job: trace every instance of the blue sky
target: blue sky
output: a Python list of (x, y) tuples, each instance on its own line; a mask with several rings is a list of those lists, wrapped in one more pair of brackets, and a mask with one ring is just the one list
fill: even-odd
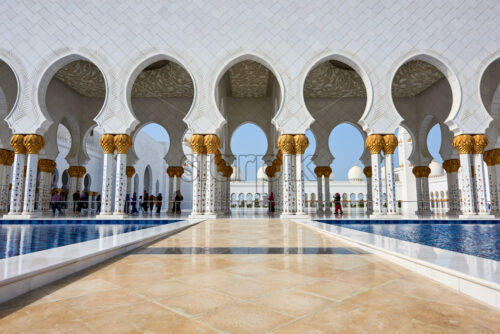
[[(237, 157), (236, 162), (242, 171), (242, 177), (248, 180), (255, 180), (257, 171), (263, 164), (261, 157), (266, 153), (267, 147), (267, 140), (263, 131), (257, 126), (251, 123), (246, 123), (238, 128), (234, 133), (230, 142), (232, 152)], [(355, 127), (346, 123), (342, 123), (333, 129), (329, 137), (329, 148), (335, 158), (331, 165), (334, 175), (334, 180), (342, 181), (347, 180), (347, 174), (349, 169), (355, 164), (364, 167), (359, 159), (363, 151), (364, 142), (361, 135)], [(439, 154), (441, 139), (441, 133), (438, 124), (430, 130), (427, 140), (430, 153), (437, 162), (442, 163), (442, 160)], [(315, 180), (313, 172), (315, 166), (311, 161), (311, 157), (314, 153), (316, 147), (316, 143), (311, 131), (307, 130), (306, 134), (310, 143), (305, 153), (305, 176), (306, 180)], [(145, 126), (141, 131), (144, 131), (157, 141), (169, 141), (168, 134), (164, 128), (157, 124), (153, 123)], [(396, 163), (398, 160), (398, 149), (395, 153)]]

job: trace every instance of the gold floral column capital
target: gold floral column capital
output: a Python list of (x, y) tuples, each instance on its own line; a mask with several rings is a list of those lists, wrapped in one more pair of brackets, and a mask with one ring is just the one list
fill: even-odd
[(486, 136), (483, 134), (477, 134), (472, 136), (473, 138), (474, 146), (473, 144), (472, 153), (475, 154), (483, 154), (485, 148), (488, 144), (488, 140)]
[(218, 151), (220, 145), (220, 141), (217, 135), (213, 134), (208, 134), (204, 136), (204, 146), (206, 147), (207, 153), (208, 154), (216, 154)]
[(114, 144), (116, 148), (118, 154), (127, 154), (128, 150), (132, 147), (132, 140), (130, 136), (126, 134), (118, 134), (114, 136)]
[(449, 173), (457, 172), (460, 166), (460, 160), (458, 159), (448, 159), (450, 160), (445, 160), (442, 165), (446, 172), (446, 173), (450, 174)]
[(489, 150), (484, 152), (483, 155), (483, 159), (487, 166), (494, 166), (495, 164), (495, 150), (493, 149), (494, 150)]
[(273, 178), (275, 175), (276, 171), (274, 167), (272, 166), (268, 166), (267, 168), (266, 166), (265, 172), (268, 177), (269, 178)]
[(498, 148), (493, 151), (495, 151), (494, 156), (494, 163), (495, 165), (500, 164), (500, 148)]
[(14, 150), (15, 154), (24, 154), (26, 153), (26, 149), (24, 145), (24, 135), (20, 134), (15, 134), (11, 137), (10, 141), (10, 145)]
[(372, 170), (371, 166), (366, 166), (363, 170), (364, 175), (368, 178), (371, 178), (372, 176)]
[(179, 178), (183, 175), (184, 171), (184, 168), (181, 166), (176, 166), (178, 167), (174, 167), (175, 175)]
[(275, 170), (276, 172), (280, 172), (281, 166), (280, 162), (277, 159), (273, 160), (272, 165), (272, 166)]
[(314, 172), (318, 178), (322, 177), (323, 173), (323, 171), (322, 167), (318, 166), (316, 168), (315, 166)]
[(385, 154), (394, 154), (394, 152), (398, 145), (398, 141), (396, 136), (393, 134), (388, 134), (383, 136), (384, 143), (383, 150)]
[(10, 166), (12, 165), (14, 158), (14, 152), (9, 150), (1, 149), (0, 150), (0, 163), (1, 165)]
[(173, 178), (175, 175), (175, 167), (173, 166), (169, 166), (166, 170), (166, 172), (170, 178)]
[(456, 136), (455, 136), (452, 143), (453, 145), (457, 150), (459, 154), (469, 154), (472, 152), (474, 145), (474, 141), (472, 136), (468, 134), (464, 134)]
[(371, 154), (380, 154), (380, 153), (383, 148), (385, 143), (384, 140), (383, 136), (379, 134), (374, 134), (368, 136), (365, 141), (365, 144)]
[(278, 139), (277, 144), (283, 154), (286, 154), (291, 155), (295, 154), (295, 145), (294, 136), (289, 134), (282, 134)]
[(327, 178), (329, 178), (332, 173), (332, 171), (331, 167), (327, 166), (326, 166), (324, 167), (323, 168), (323, 175)]
[(131, 178), (135, 173), (135, 168), (132, 166), (126, 166), (126, 174), (127, 178)]
[(50, 173), (51, 173), (55, 170), (56, 166), (56, 162), (54, 160), (46, 159), (40, 159), (38, 162), (38, 168), (39, 168), (41, 172)]
[(28, 154), (39, 154), (39, 153), (44, 146), (44, 139), (41, 135), (33, 134), (29, 134), (24, 136), (23, 143), (25, 147)]
[(308, 147), (309, 143), (308, 139), (305, 134), (297, 134), (299, 135), (294, 135), (295, 149), (295, 153), (298, 154), (304, 154), (307, 147)]
[(85, 167), (81, 166), (70, 166), (68, 169), (68, 173), (70, 176), (71, 177), (75, 177), (80, 178), (84, 176), (86, 172), (86, 171)]
[(101, 147), (103, 150), (104, 154), (113, 154), (115, 150), (114, 137), (114, 135), (110, 134), (103, 134), (100, 139), (99, 143)]
[(189, 140), (189, 144), (194, 154), (203, 154), (204, 142), (204, 136), (200, 134), (192, 134)]

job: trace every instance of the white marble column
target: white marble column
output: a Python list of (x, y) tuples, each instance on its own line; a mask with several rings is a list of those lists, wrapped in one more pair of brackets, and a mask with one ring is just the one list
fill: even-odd
[(317, 167), (316, 166), (314, 171), (317, 177), (317, 213), (322, 215), (323, 211), (323, 187), (322, 185), (323, 171), (322, 167)]
[(452, 216), (460, 214), (460, 198), (458, 180), (458, 172), (460, 165), (459, 159), (450, 159), (443, 162), (443, 167), (447, 174), (448, 196), (448, 210), (447, 214)]
[(483, 157), (484, 160), (487, 165), (488, 180), (490, 200), (490, 212), (493, 214), (499, 214), (499, 206), (497, 186), (497, 182), (495, 164), (495, 149), (484, 152)]
[(194, 153), (192, 170), (193, 184), (193, 197), (192, 210), (192, 214), (202, 214), (202, 166), (202, 155), (200, 154)]
[(39, 200), (39, 207), (41, 211), (46, 213), (51, 211), (50, 210), (51, 194), (52, 174), (56, 166), (55, 161), (47, 159), (40, 159), (38, 162), (38, 168), (40, 172)]
[(330, 189), (330, 176), (332, 172), (331, 167), (327, 166), (328, 167), (324, 167), (324, 175), (323, 173), (324, 181), (324, 194), (325, 198), (324, 199), (325, 207), (325, 211), (326, 215), (331, 213), (332, 199)]
[(423, 202), (422, 197), (423, 199), (422, 192), (422, 188), (421, 177), (419, 169), (414, 169), (419, 167), (414, 167), (413, 170), (416, 180), (416, 187), (417, 209), (416, 214), (419, 215), (424, 211), (423, 206)]
[(38, 155), (40, 151), (44, 145), (44, 140), (42, 136), (34, 134), (24, 136), (24, 146), (25, 146), (27, 155), (26, 170), (26, 176), (24, 190), (23, 210), (22, 214), (29, 216), (35, 215), (36, 186), (37, 182), (38, 162)]
[(367, 183), (366, 202), (366, 214), (368, 215), (372, 214), (372, 171), (371, 166), (366, 166), (363, 171), (364, 174), (366, 178)]
[(454, 137), (453, 142), (454, 147), (456, 148), (459, 154), (460, 164), (459, 174), (462, 197), (462, 216), (466, 217), (467, 216), (475, 215), (474, 205), (475, 199), (472, 179), (471, 160), (471, 154), (474, 143), (471, 135), (463, 134)]
[(127, 153), (132, 145), (132, 141), (130, 136), (126, 134), (119, 134), (114, 136), (114, 142), (117, 152), (116, 158), (115, 179), (115, 202), (113, 215), (117, 216), (121, 216), (125, 215), (125, 203), (127, 191), (126, 175), (127, 159)]
[(167, 212), (172, 212), (173, 208), (173, 202), (175, 197), (174, 192), (175, 172), (175, 171), (173, 166), (169, 166), (166, 171), (169, 178), (168, 187), (168, 197)]
[(496, 214), (500, 214), (500, 149), (498, 148), (497, 147), (492, 155), (493, 164), (494, 164), (495, 175), (496, 185), (495, 187), (496, 191), (496, 195), (498, 199), (498, 210)]
[(100, 139), (100, 145), (104, 152), (103, 159), (103, 173), (102, 182), (101, 205), (101, 211), (99, 216), (106, 216), (112, 214), (112, 205), (113, 201), (112, 196), (113, 192), (114, 166), (114, 160), (113, 156), (115, 149), (114, 136), (110, 134), (103, 134)]
[(485, 215), (489, 214), (486, 196), (485, 175), (483, 165), (483, 156), (484, 148), (488, 145), (488, 141), (485, 135), (480, 134), (473, 136), (474, 144), (472, 152), (472, 159), (474, 171), (475, 200), (476, 207), (477, 213), (481, 215)]
[(209, 134), (204, 136), (204, 144), (207, 152), (206, 157), (206, 162), (205, 166), (206, 174), (205, 194), (206, 192), (205, 205), (205, 215), (216, 215), (216, 185), (216, 181), (217, 167), (215, 163), (215, 156), (218, 151), (220, 144), (219, 138), (214, 134)]
[(397, 207), (394, 172), (394, 152), (398, 145), (398, 141), (395, 135), (391, 134), (383, 136), (384, 141), (384, 145), (383, 149), (385, 157), (385, 168), (386, 176), (385, 174), (386, 184), (387, 210), (387, 214), (392, 215), (397, 214)]
[(380, 153), (384, 145), (384, 141), (383, 136), (378, 134), (374, 134), (367, 137), (365, 143), (370, 152), (371, 157), (372, 179), (372, 195), (373, 215), (381, 215), (383, 211), (382, 198), (381, 166), (381, 160)]
[(0, 212), (4, 213), (8, 211), (9, 197), (9, 188), (11, 172), (11, 166), (14, 161), (14, 152), (9, 150), (0, 149)]
[(15, 153), (14, 160), (11, 171), (12, 175), (12, 188), (10, 198), (10, 204), (9, 215), (18, 215), (22, 213), (23, 207), (24, 183), (24, 179), (26, 156), (26, 149), (24, 146), (24, 135), (13, 135), (10, 142), (11, 147), (13, 148)]
[(305, 151), (309, 144), (308, 140), (305, 134), (301, 134), (297, 135), (294, 135), (295, 147), (295, 172), (296, 204), (296, 215), (305, 215), (305, 190), (304, 177), (303, 162), (303, 158)]
[(422, 176), (420, 179), (421, 183), (422, 206), (423, 212), (420, 214), (425, 215), (431, 215), (430, 201), (429, 190), (429, 185), (428, 178), (430, 174), (430, 168), (426, 166), (423, 166)]

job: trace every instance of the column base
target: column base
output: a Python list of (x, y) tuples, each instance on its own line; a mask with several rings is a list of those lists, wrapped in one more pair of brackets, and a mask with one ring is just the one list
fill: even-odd
[(187, 217), (190, 219), (212, 219), (221, 218), (222, 215), (221, 214), (213, 213), (193, 213), (195, 214), (191, 214)]
[(39, 218), (41, 214), (37, 213), (8, 213), (4, 215), (3, 214), (3, 219), (26, 219)]
[(101, 213), (95, 216), (97, 217), (94, 218), (99, 219), (105, 220), (108, 219), (116, 219), (116, 217), (112, 214), (114, 213)]
[(387, 217), (387, 214), (383, 213), (371, 213), (369, 216), (370, 219), (383, 219)]
[(300, 214), (292, 213), (281, 213), (279, 217), (281, 218), (279, 219), (309, 219), (310, 217), (308, 214), (304, 213), (298, 213)]
[(494, 215), (486, 214), (461, 214), (457, 217), (460, 219), (475, 219), (479, 220), (484, 219), (495, 219), (495, 217)]

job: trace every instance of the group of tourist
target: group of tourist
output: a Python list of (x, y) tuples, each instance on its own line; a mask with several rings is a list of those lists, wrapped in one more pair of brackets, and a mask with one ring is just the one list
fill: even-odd
[[(339, 214), (343, 215), (343, 212), (341, 202), (341, 197), (339, 193), (336, 193), (334, 196), (335, 214)], [(275, 211), (275, 200), (273, 192), (270, 192), (270, 194), (268, 198), (269, 207), (269, 211), (270, 213), (274, 213)]]
[[(60, 190), (54, 189), (52, 194), (50, 206), (54, 217), (57, 211), (61, 215), (68, 207), (72, 207), (72, 211), (74, 215), (80, 214), (84, 209), (89, 209), (89, 198), (90, 194), (87, 192), (77, 192), (73, 193), (71, 202), (68, 201), (67, 198), (63, 197)], [(100, 213), (101, 203), (101, 196), (102, 195), (98, 194), (95, 199), (96, 205), (96, 213)]]
[[(125, 212), (133, 215), (153, 213), (160, 214), (163, 202), (163, 197), (160, 192), (157, 196), (149, 195), (147, 191), (144, 191), (144, 194), (138, 198), (135, 192), (133, 194), (131, 199), (127, 193), (125, 203)], [(67, 201), (62, 195), (60, 190), (54, 189), (51, 201), (51, 207), (52, 213), (55, 217), (56, 212), (61, 216), (68, 208), (72, 208), (72, 214), (76, 215), (80, 214), (84, 209), (89, 209), (89, 192), (75, 192), (72, 196), (72, 202)], [(181, 203), (183, 199), (180, 190), (177, 190), (174, 202), (172, 208), (172, 213), (181, 215)], [(99, 193), (95, 199), (95, 204), (96, 214), (99, 214), (101, 210), (101, 196)]]

